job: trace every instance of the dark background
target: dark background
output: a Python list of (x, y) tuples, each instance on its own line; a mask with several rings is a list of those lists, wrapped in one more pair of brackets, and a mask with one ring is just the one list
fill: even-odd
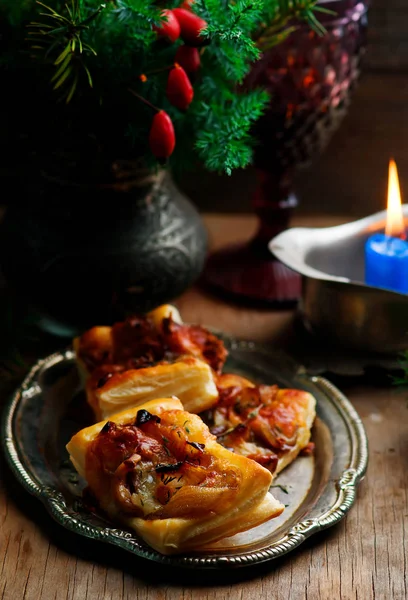
[[(373, 0), (369, 13), (369, 42), (363, 64), (362, 75), (354, 94), (348, 115), (332, 138), (323, 155), (313, 161), (312, 166), (297, 173), (295, 185), (300, 204), (298, 214), (339, 214), (354, 217), (364, 216), (385, 208), (388, 161), (392, 155), (397, 162), (403, 197), (408, 203), (408, 0)], [(233, 173), (231, 177), (203, 173), (190, 175), (183, 180), (182, 188), (201, 210), (220, 212), (247, 212), (251, 210), (251, 195), (256, 184), (253, 169)]]

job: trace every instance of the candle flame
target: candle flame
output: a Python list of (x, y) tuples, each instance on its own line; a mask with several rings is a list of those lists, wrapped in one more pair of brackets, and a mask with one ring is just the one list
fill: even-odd
[(402, 239), (406, 239), (404, 220), (401, 202), (401, 197), (398, 174), (396, 163), (393, 159), (390, 159), (389, 166), (388, 195), (386, 225), (385, 232), (386, 236), (399, 237)]

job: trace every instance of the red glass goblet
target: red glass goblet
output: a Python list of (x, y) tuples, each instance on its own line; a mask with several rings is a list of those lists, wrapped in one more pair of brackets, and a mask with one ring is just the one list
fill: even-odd
[(264, 52), (252, 69), (245, 84), (250, 87), (262, 86), (272, 94), (269, 108), (253, 129), (258, 142), (255, 150), (254, 163), (258, 177), (258, 186), (253, 197), (253, 207), (259, 219), (259, 227), (255, 236), (248, 244), (231, 246), (212, 254), (208, 259), (202, 281), (235, 297), (281, 305), (296, 302), (300, 295), (300, 277), (273, 257), (268, 250), (268, 242), (276, 235), (288, 227), (292, 211), (297, 205), (297, 198), (292, 190), (291, 179), (295, 168), (307, 166), (324, 148), (345, 115), (354, 88), (359, 76), (361, 59), (365, 48), (366, 38), (368, 0), (330, 0), (320, 3), (333, 10), (335, 16), (321, 13), (321, 20), (327, 32), (321, 37), (305, 25), (300, 25), (282, 44)]

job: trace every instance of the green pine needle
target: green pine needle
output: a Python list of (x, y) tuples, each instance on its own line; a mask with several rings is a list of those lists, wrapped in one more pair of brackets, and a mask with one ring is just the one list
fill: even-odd
[(64, 89), (62, 97), (68, 105), (78, 87), (79, 71), (84, 70), (89, 87), (93, 87), (92, 77), (89, 69), (84, 60), (84, 54), (92, 54), (96, 56), (96, 51), (88, 44), (82, 41), (81, 37), (91, 24), (105, 8), (106, 4), (100, 4), (95, 10), (90, 10), (86, 17), (83, 17), (83, 0), (71, 0), (71, 5), (65, 4), (61, 13), (57, 12), (54, 8), (38, 0), (35, 3), (44, 9), (39, 11), (38, 15), (47, 18), (49, 22), (32, 21), (28, 26), (28, 36), (31, 41), (41, 39), (44, 45), (31, 44), (31, 50), (40, 50), (39, 59), (50, 60), (53, 54), (59, 52), (52, 64), (57, 68), (50, 80), (53, 85), (53, 90)]
[(259, 89), (244, 95), (238, 95), (232, 98), (225, 107), (221, 108), (214, 103), (206, 106), (207, 111), (203, 113), (203, 120), (209, 121), (209, 126), (198, 133), (196, 145), (199, 155), (208, 169), (220, 172), (224, 172), (230, 175), (234, 169), (245, 167), (252, 159), (252, 145), (249, 133), (250, 128), (261, 115), (269, 99), (268, 95)]

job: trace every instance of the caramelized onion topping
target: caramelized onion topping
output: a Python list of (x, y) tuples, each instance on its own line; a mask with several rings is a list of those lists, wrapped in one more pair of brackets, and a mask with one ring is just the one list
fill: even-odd
[(144, 409), (138, 411), (136, 418), (135, 424), (138, 428), (145, 424), (151, 421), (155, 422), (156, 423), (160, 423), (161, 421), (160, 417), (156, 415), (151, 414), (151, 413)]
[(201, 452), (203, 452), (205, 448), (205, 444), (200, 443), (196, 442), (187, 441), (186, 443), (196, 449)]
[(96, 386), (98, 389), (104, 386), (107, 381), (114, 375), (112, 374), (114, 373), (110, 372), (108, 373), (107, 373), (102, 377), (99, 379)]
[(101, 430), (99, 434), (99, 435), (102, 434), (108, 433), (116, 429), (117, 429), (116, 425), (115, 423), (111, 421), (107, 421)]
[(186, 354), (194, 356), (203, 360), (209, 364), (215, 372), (220, 373), (227, 357), (227, 351), (222, 341), (203, 327), (198, 325), (188, 325), (175, 323), (171, 318), (165, 318), (162, 325), (164, 340), (166, 345), (171, 352), (180, 355)]
[(184, 463), (184, 461), (177, 461), (179, 462), (164, 464), (158, 464), (155, 468), (155, 472), (159, 473), (173, 472), (179, 470), (180, 468)]
[[(124, 513), (147, 518), (164, 518), (164, 514), (178, 513), (193, 494), (193, 488), (198, 486), (213, 490), (206, 500), (208, 505), (186, 507), (200, 514), (206, 514), (207, 508), (216, 512), (220, 498), (237, 485), (237, 474), (223, 465), (217, 468), (217, 458), (205, 450), (205, 444), (194, 440), (194, 429), (189, 420), (185, 421), (185, 412), (176, 410), (162, 412), (160, 418), (143, 409), (138, 411), (135, 424), (121, 425), (108, 421), (90, 445), (87, 454), (87, 468), (97, 486), (101, 485), (108, 490), (119, 510)], [(168, 506), (168, 512), (163, 513), (163, 506)], [(175, 497), (181, 494), (180, 499), (174, 502)]]
[[(175, 360), (186, 354), (200, 359), (208, 363), (219, 374), (226, 360), (227, 352), (222, 341), (203, 327), (196, 325), (188, 325), (175, 323), (171, 317), (163, 319), (162, 328), (157, 328), (152, 320), (145, 316), (135, 315), (122, 322), (114, 324), (107, 339), (102, 340), (96, 336), (92, 337), (92, 330), (84, 333), (81, 337), (78, 353), (90, 372), (108, 363), (117, 367), (121, 366), (125, 369), (137, 369)], [(107, 383), (101, 379), (99, 387)]]
[[(296, 405), (292, 405), (289, 397), (284, 403), (279, 399), (277, 386), (270, 386), (262, 385), (254, 387), (247, 387), (243, 384), (229, 387), (219, 387), (219, 400), (217, 404), (207, 416), (207, 422), (212, 433), (218, 438), (219, 442), (228, 448), (247, 455), (274, 472), (279, 456), (291, 450), (296, 445), (299, 425)], [(254, 451), (255, 447), (259, 447), (259, 451)]]

